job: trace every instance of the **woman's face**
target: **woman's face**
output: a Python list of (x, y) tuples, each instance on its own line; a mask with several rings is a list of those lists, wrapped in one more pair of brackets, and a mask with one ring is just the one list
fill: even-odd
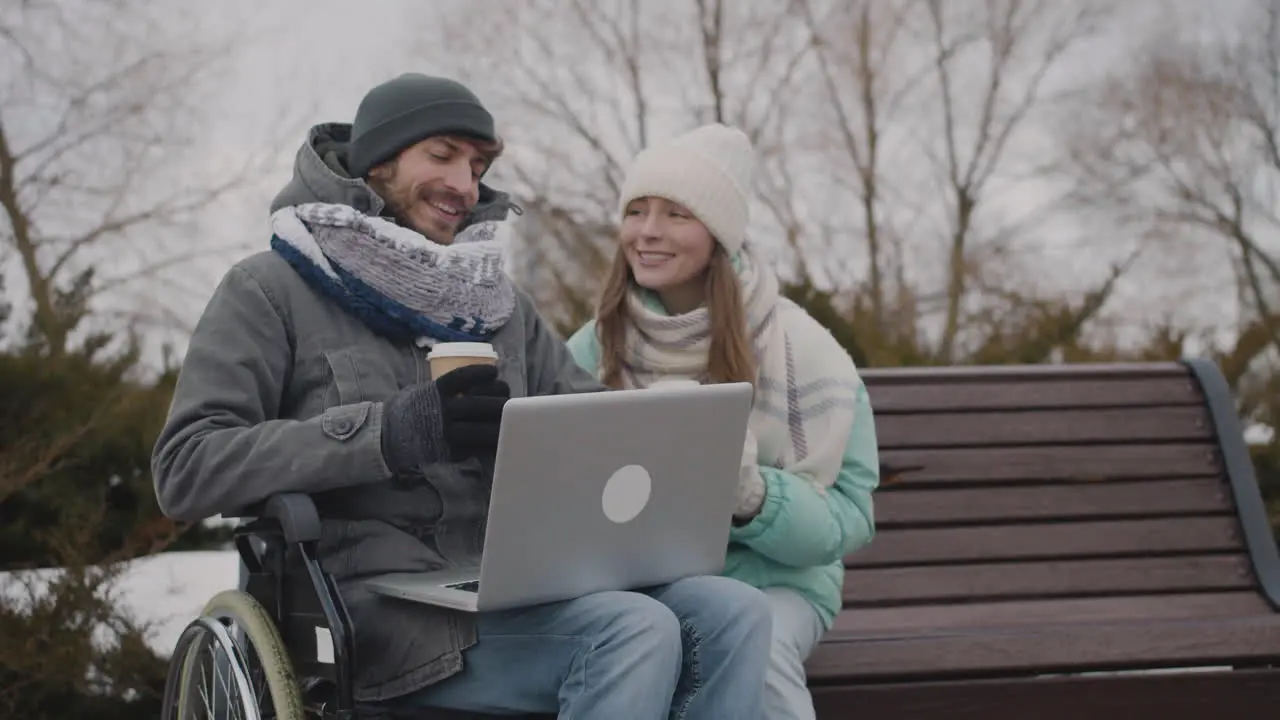
[(659, 294), (671, 312), (682, 313), (696, 308), (704, 299), (704, 277), (715, 247), (715, 240), (706, 227), (683, 206), (659, 197), (642, 197), (634, 200), (626, 207), (620, 233), (620, 242), (636, 283)]

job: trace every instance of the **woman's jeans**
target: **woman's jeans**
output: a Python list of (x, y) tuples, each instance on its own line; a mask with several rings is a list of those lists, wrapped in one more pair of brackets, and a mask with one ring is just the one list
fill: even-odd
[(805, 663), (824, 635), (825, 629), (822, 618), (810, 603), (794, 590), (774, 586), (764, 591), (772, 607), (773, 625), (773, 638), (768, 671), (766, 675), (763, 720), (815, 720), (815, 711), (811, 694), (807, 686)]
[(734, 579), (702, 575), (641, 592), (603, 592), (573, 600), (477, 616), (479, 642), (464, 652), (464, 670), (441, 682), (397, 700), (400, 707), (435, 707), (494, 713), (557, 713), (562, 720), (613, 718), (652, 720), (666, 718), (754, 720), (761, 717), (772, 635), (771, 606), (764, 593)]

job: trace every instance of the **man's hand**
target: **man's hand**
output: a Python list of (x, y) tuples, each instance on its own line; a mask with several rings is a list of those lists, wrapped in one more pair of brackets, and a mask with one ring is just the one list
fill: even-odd
[(495, 452), (503, 408), (510, 396), (510, 387), (499, 378), (496, 367), (489, 365), (471, 365), (446, 373), (432, 382), (409, 386), (383, 403), (382, 448), (385, 461), (395, 475), (420, 473), (426, 465), (450, 459), (461, 459)]
[(446, 373), (434, 382), (440, 401), (444, 437), (452, 457), (460, 459), (478, 454), (490, 454), (496, 451), (502, 414), (505, 404), (510, 399), (510, 389), (507, 383), (498, 378), (497, 369), (491, 365), (469, 365)]

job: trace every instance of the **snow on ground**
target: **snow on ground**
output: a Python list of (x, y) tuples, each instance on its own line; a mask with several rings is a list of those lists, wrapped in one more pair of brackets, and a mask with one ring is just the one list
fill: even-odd
[[(239, 559), (235, 551), (193, 551), (163, 553), (131, 561), (110, 590), (120, 603), (120, 607), (136, 619), (151, 624), (149, 643), (158, 653), (167, 658), (187, 623), (198, 615), (205, 603), (218, 592), (237, 587)], [(52, 569), (24, 571), (19, 579), (16, 573), (0, 573), (0, 595), (10, 598), (22, 597), (25, 593), (20, 584), (22, 579), (33, 581), (37, 587), (57, 571)]]
[(194, 551), (165, 553), (136, 560), (121, 579), (116, 591), (123, 605), (137, 618), (154, 623), (149, 640), (158, 653), (168, 655), (188, 622), (197, 616), (204, 605), (212, 596), (223, 590), (237, 588), (240, 557), (233, 551)]

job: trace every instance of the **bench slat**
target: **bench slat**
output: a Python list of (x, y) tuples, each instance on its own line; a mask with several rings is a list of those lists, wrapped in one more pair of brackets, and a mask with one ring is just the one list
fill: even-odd
[(1016, 631), (966, 632), (928, 635), (920, 634), (872, 641), (831, 632), (810, 658), (807, 667), (811, 680), (818, 682), (837, 680), (905, 680), (916, 676), (929, 679), (1032, 671), (1039, 673), (1085, 670), (1103, 670), (1200, 664), (1209, 665), (1280, 659), (1280, 615), (1237, 620), (1132, 622), (1028, 627)]
[(1030, 683), (1018, 678), (941, 682), (891, 683), (850, 686), (818, 686), (812, 689), (817, 717), (827, 720), (860, 720), (864, 718), (944, 718), (948, 720), (1077, 720), (1084, 718), (1157, 718), (1161, 720), (1204, 720), (1208, 718), (1257, 718), (1260, 708), (1280, 708), (1280, 685), (1274, 671), (1260, 670), (1144, 674), (1065, 676), (1042, 678)]
[(1213, 437), (1207, 412), (1201, 406), (1151, 408), (1009, 412), (979, 412), (891, 414), (876, 418), (878, 440), (881, 449), (941, 447), (979, 447), (1079, 443), (1104, 443), (1207, 440)]
[(1215, 556), (1150, 557), (1115, 560), (1082, 560), (1028, 563), (1011, 566), (1006, 563), (984, 563), (943, 567), (859, 568), (846, 571), (844, 586), (844, 602), (848, 608), (890, 603), (962, 601), (980, 598), (1076, 596), (1110, 593), (1168, 592), (1198, 590), (1241, 590), (1257, 587), (1251, 565), (1245, 554)]
[(868, 391), (872, 405), (878, 417), (897, 413), (945, 410), (950, 412), (969, 411), (1142, 407), (1202, 404), (1203, 396), (1188, 375), (1178, 377), (1130, 378), (1069, 378), (1058, 380), (1021, 380), (1006, 382), (983, 380), (949, 381), (941, 379), (922, 380), (916, 383), (868, 384)]
[(900, 636), (903, 632), (924, 631), (947, 631), (964, 628), (1034, 626), (1055, 623), (1172, 620), (1271, 615), (1270, 606), (1254, 591), (1235, 592), (1032, 600), (857, 609), (839, 613), (832, 631), (848, 637), (867, 639)]
[(1210, 440), (1180, 444), (1090, 445), (1029, 447), (920, 449), (898, 450), (886, 448), (881, 451), (882, 462), (898, 465), (924, 465), (923, 469), (909, 473), (903, 483), (910, 485), (960, 483), (984, 484), (1055, 480), (1160, 479), (1221, 474), (1222, 470), (1216, 446)]
[(1204, 477), (1183, 480), (1046, 485), (1023, 488), (1014, 493), (999, 487), (964, 489), (912, 488), (908, 483), (903, 491), (883, 493), (877, 503), (877, 525), (882, 529), (898, 526), (934, 523), (968, 523), (1058, 519), (1100, 519), (1108, 517), (1131, 517), (1182, 514), (1219, 514), (1231, 512), (1233, 508), (1224, 477)]
[(1098, 363), (961, 366), (918, 366), (895, 368), (866, 368), (859, 372), (868, 384), (913, 383), (923, 381), (977, 379), (1005, 382), (1029, 379), (1054, 380), (1065, 378), (1118, 378), (1139, 379), (1147, 377), (1187, 377), (1189, 373), (1187, 366), (1177, 362), (1152, 362), (1148, 363)]
[(857, 567), (993, 560), (1062, 559), (1130, 555), (1219, 552), (1239, 552), (1244, 548), (1234, 517), (1209, 517), (1122, 521), (1079, 522), (926, 529), (889, 529), (879, 533), (870, 545), (846, 558), (846, 565)]

